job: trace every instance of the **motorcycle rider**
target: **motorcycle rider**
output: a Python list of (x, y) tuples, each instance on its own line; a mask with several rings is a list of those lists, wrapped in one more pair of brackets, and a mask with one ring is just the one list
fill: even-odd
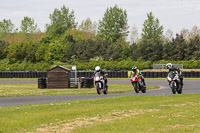
[(144, 78), (139, 70), (139, 68), (138, 70), (136, 66), (133, 66), (132, 69), (131, 75), (137, 74), (136, 75), (141, 78), (142, 82), (143, 82), (145, 87), (146, 87), (146, 84)]
[(108, 87), (107, 83), (107, 79), (106, 76), (105, 71), (98, 66), (96, 66), (95, 69), (94, 75), (95, 74), (98, 72), (100, 72), (100, 75), (104, 77), (103, 78), (105, 81), (105, 87)]
[[(166, 64), (166, 66), (169, 70), (169, 72), (174, 71), (172, 72), (177, 71), (178, 73), (178, 75), (181, 82), (181, 87), (183, 87), (183, 77), (181, 72), (179, 68), (175, 67), (170, 63)], [(170, 82), (169, 83), (170, 85)]]

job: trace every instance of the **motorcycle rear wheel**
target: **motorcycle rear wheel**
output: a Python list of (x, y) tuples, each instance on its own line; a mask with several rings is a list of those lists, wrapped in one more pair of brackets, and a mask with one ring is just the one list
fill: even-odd
[(108, 86), (103, 92), (105, 95), (108, 93)]
[(179, 83), (180, 88), (179, 86), (179, 90), (177, 90), (178, 95), (179, 94), (182, 94), (182, 87)]
[(142, 91), (142, 93), (146, 93), (146, 88), (147, 87), (143, 86)]

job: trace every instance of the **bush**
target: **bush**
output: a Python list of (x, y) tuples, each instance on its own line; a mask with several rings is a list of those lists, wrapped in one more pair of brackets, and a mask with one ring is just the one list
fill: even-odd
[(70, 63), (56, 62), (53, 63), (55, 64), (50, 64), (47, 62), (43, 62), (33, 63), (25, 61), (21, 62), (22, 63), (18, 62), (10, 64), (8, 60), (4, 59), (6, 60), (0, 60), (1, 68), (0, 66), (0, 71), (31, 71), (29, 70), (36, 71), (46, 71), (56, 65), (75, 65), (77, 66), (77, 70), (94, 70), (96, 66), (100, 66), (102, 69), (109, 70), (131, 70), (132, 66), (137, 66), (140, 70), (147, 69), (152, 69), (154, 63), (155, 64), (166, 64), (170, 62), (173, 64), (183, 64), (184, 69), (195, 69), (200, 68), (200, 60), (179, 61), (169, 61), (163, 60), (154, 62), (148, 61), (134, 61), (130, 60), (114, 61), (99, 61), (81, 62), (75, 61)]

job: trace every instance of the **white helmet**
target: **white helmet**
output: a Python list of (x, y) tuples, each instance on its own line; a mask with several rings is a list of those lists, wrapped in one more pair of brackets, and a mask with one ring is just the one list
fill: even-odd
[(99, 65), (98, 67), (97, 65), (95, 68), (95, 71), (99, 71), (100, 69)]
[(172, 65), (173, 64), (169, 63), (165, 66), (169, 69), (171, 69)]

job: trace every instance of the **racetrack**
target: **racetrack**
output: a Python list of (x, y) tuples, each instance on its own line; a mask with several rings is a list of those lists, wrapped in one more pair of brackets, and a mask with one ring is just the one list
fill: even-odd
[[(134, 91), (120, 94), (109, 94), (109, 92), (108, 91), (108, 95), (96, 95), (98, 94), (92, 95), (74, 95), (54, 96), (36, 96), (18, 97), (0, 97), (0, 107), (13, 106), (18, 105), (31, 104), (48, 103), (60, 101), (83, 100), (81, 99), (92, 99), (103, 98), (120, 96), (139, 95), (146, 95), (150, 96), (159, 95), (172, 95), (171, 89), (168, 86), (168, 82), (165, 80), (146, 80), (146, 84), (151, 85), (156, 85), (160, 86), (160, 89), (149, 90), (148, 89), (146, 93), (142, 93), (136, 94)], [(200, 93), (200, 80), (184, 80), (183, 94), (194, 93)], [(130, 81), (128, 80), (110, 80), (109, 79), (108, 84), (130, 84)], [(19, 83), (19, 81), (0, 81), (0, 83)], [(38, 81), (20, 81), (20, 83), (35, 83)]]

